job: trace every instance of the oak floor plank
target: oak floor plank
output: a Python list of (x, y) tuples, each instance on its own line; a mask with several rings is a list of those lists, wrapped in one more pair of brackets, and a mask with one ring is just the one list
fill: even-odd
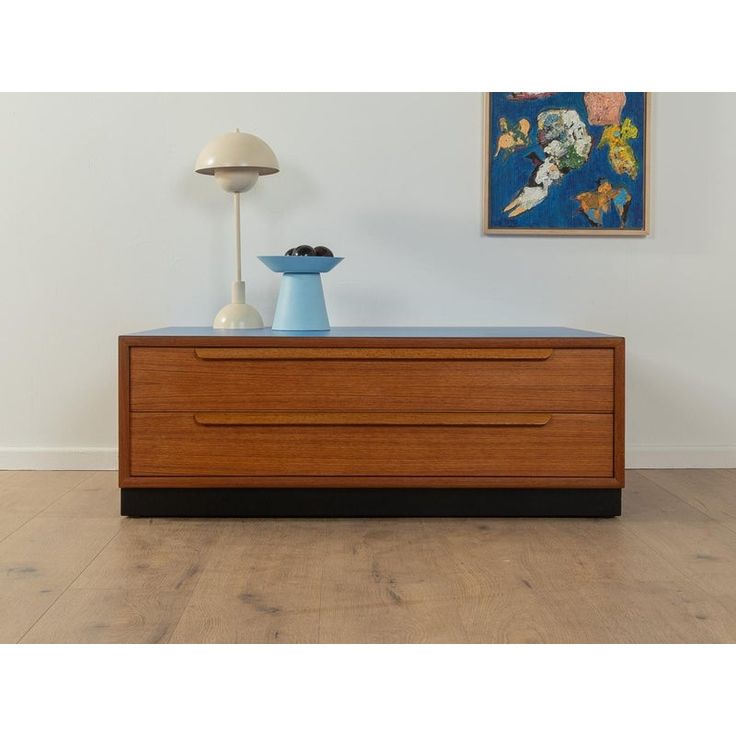
[(442, 547), (421, 519), (333, 519), (327, 521), (327, 539), (321, 590), (320, 642), (342, 643), (465, 642), (467, 637), (459, 615), (458, 587), (452, 569), (445, 564)]
[[(458, 577), (464, 588), (461, 596), (463, 622), (471, 641), (514, 642), (625, 642), (688, 641), (687, 632), (692, 631), (693, 641), (733, 641), (734, 621), (730, 612), (679, 568), (634, 533), (624, 519), (470, 519), (433, 521), (447, 546), (448, 554), (454, 558)], [(627, 606), (648, 613), (648, 618), (627, 613)]]
[(0, 542), (20, 528), (29, 520), (29, 516), (27, 514), (17, 513), (8, 513), (0, 512)]
[(728, 619), (723, 621), (727, 634), (726, 639), (732, 642), (736, 637), (736, 536), (730, 528), (717, 521), (652, 480), (644, 473), (631, 473), (627, 480), (627, 487), (635, 511), (626, 522), (630, 529), (685, 576), (689, 582), (706, 593), (728, 612)]
[(638, 471), (642, 476), (654, 482), (709, 517), (718, 521), (736, 533), (736, 470), (732, 469), (649, 469)]
[[(207, 521), (164, 519), (124, 519), (118, 534), (79, 576), (65, 593), (43, 615), (24, 638), (23, 642), (76, 641), (82, 643), (99, 641), (104, 631), (108, 641), (127, 642), (166, 641), (174, 630), (216, 540), (222, 533), (222, 527)], [(102, 523), (104, 519), (92, 519), (89, 523)]]
[[(454, 568), (457, 582), (461, 590), (456, 594), (461, 602), (459, 613), (469, 641), (475, 643), (536, 643), (568, 640), (571, 635), (565, 632), (576, 630), (591, 641), (606, 637), (607, 630), (596, 611), (587, 611), (573, 629), (565, 619), (565, 612), (558, 613), (550, 601), (550, 595), (563, 586), (569, 598), (571, 588), (579, 588), (581, 582), (595, 577), (587, 562), (583, 565), (565, 551), (558, 556), (554, 545), (545, 552), (543, 540), (555, 532), (556, 520), (494, 519), (458, 519), (439, 524), (434, 520), (430, 524), (436, 531)], [(581, 620), (586, 628), (581, 630)]]
[(19, 472), (15, 470), (0, 470), (0, 490), (4, 484)]
[[(659, 581), (655, 582), (619, 581), (591, 582), (582, 587), (574, 597), (569, 590), (545, 591), (545, 607), (556, 613), (557, 634), (544, 638), (547, 643), (724, 643), (736, 641), (736, 620), (731, 612), (719, 601), (711, 597), (696, 585), (683, 578), (678, 581)], [(595, 630), (590, 625), (595, 621), (600, 625)]]
[(35, 517), (0, 543), (0, 642), (15, 642), (48, 610), (63, 592), (117, 533), (121, 523), (120, 519), (102, 520), (45, 518)]
[(635, 510), (626, 521), (627, 527), (675, 567), (713, 595), (736, 591), (736, 535), (730, 529), (668, 491), (642, 474), (632, 475), (627, 480), (627, 492), (636, 502)]
[(170, 519), (125, 519), (117, 536), (83, 573), (75, 580), (72, 589), (115, 589), (172, 592), (192, 587), (215, 541), (222, 534), (222, 529), (217, 525), (207, 521)]
[(521, 643), (610, 642), (637, 639), (637, 634), (611, 624), (610, 609), (623, 590), (639, 591), (655, 584), (674, 591), (686, 582), (683, 575), (630, 533), (616, 520), (534, 519), (471, 520), (446, 520), (438, 529), (452, 558), (463, 588), (461, 614), (469, 639), (474, 642), (500, 642)]
[(318, 634), (320, 603), (320, 583), (324, 558), (325, 524), (324, 520), (301, 520), (297, 519), (259, 520), (254, 519), (228, 523), (201, 576), (171, 639), (178, 643), (204, 642), (239, 643), (316, 643)]
[(617, 519), (476, 519), (460, 520), (448, 519), (436, 527), (456, 562), (457, 570), (475, 574), (470, 591), (484, 592), (502, 585), (515, 584), (534, 589), (553, 587), (573, 588), (590, 581), (620, 580), (651, 581), (676, 577), (678, 572), (634, 536), (624, 523)]
[(150, 591), (115, 589), (69, 589), (56, 601), (51, 609), (22, 638), (21, 643), (162, 643), (167, 641), (175, 623), (181, 615), (186, 601), (181, 593), (161, 592), (154, 594)]
[(0, 511), (36, 514), (65, 493), (83, 481), (95, 475), (95, 471), (16, 471), (0, 484)]
[(45, 517), (92, 518), (120, 518), (120, 491), (118, 485), (117, 472), (100, 471), (83, 480), (41, 511), (39, 515)]
[(83, 481), (94, 476), (95, 471), (4, 471), (0, 476), (0, 540), (4, 539), (59, 498)]
[(31, 475), (20, 471), (0, 475), (0, 504), (21, 525), (0, 543), (0, 640), (34, 642), (614, 642), (630, 643), (736, 642), (736, 534), (730, 523), (730, 486), (736, 471), (646, 471), (628, 471), (623, 516), (617, 519), (330, 519), (234, 520), (120, 519), (117, 483), (114, 473)]

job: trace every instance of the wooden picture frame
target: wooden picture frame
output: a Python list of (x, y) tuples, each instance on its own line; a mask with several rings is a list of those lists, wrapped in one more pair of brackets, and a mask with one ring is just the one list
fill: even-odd
[[(632, 146), (625, 137), (619, 146), (629, 145), (634, 156), (631, 165), (640, 179), (637, 183), (629, 171), (613, 170), (610, 134), (617, 135), (622, 127), (584, 120), (585, 127), (590, 129), (589, 158), (575, 169), (557, 169), (557, 181), (545, 186), (546, 191), (538, 203), (512, 216), (505, 211), (527, 206), (530, 197), (516, 206), (512, 206), (529, 187), (534, 194), (538, 185), (534, 180), (546, 157), (539, 139), (538, 115), (548, 107), (551, 113), (561, 106), (559, 102), (574, 99), (581, 121), (587, 108), (583, 107), (584, 95), (603, 97), (622, 93), (486, 93), (483, 97), (484, 112), (483, 133), (483, 234), (488, 235), (552, 235), (644, 237), (650, 233), (650, 157), (651, 93), (623, 93), (642, 97), (636, 102), (643, 121), (637, 116), (634, 122), (637, 132)], [(518, 117), (511, 119), (508, 133), (501, 143), (510, 143), (510, 153), (500, 147), (502, 115), (493, 115), (493, 97), (499, 95), (518, 103)], [(622, 126), (626, 120), (627, 103), (633, 99), (627, 96), (619, 112)], [(502, 186), (494, 185), (494, 177), (510, 174)], [(608, 159), (610, 172), (605, 173), (604, 156)], [(511, 186), (517, 191), (516, 197), (509, 195)], [(616, 166), (621, 167), (620, 157), (616, 157)], [(544, 219), (549, 217), (550, 223), (545, 227)], [(499, 201), (492, 199), (498, 191)], [(637, 203), (632, 212), (632, 199)]]

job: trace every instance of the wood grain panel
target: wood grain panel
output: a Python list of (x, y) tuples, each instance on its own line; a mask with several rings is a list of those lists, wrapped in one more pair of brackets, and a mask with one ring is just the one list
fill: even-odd
[[(613, 349), (556, 349), (546, 360), (463, 360), (451, 359), (421, 360), (404, 359), (390, 360), (355, 359), (333, 360), (300, 359), (204, 360), (197, 358), (194, 348), (131, 347), (130, 351), (130, 408), (135, 411), (390, 411), (613, 412)], [(121, 393), (127, 389), (126, 377), (121, 375)], [(270, 348), (275, 355), (283, 350)]]
[(625, 482), (625, 358), (625, 342), (622, 338), (614, 348), (614, 468), (614, 475), (622, 488)]
[(248, 475), (255, 476), (319, 475), (324, 476), (553, 476), (608, 477), (612, 475), (613, 419), (611, 415), (557, 414), (543, 426), (456, 427), (434, 426), (204, 426), (197, 423), (192, 414), (147, 412), (131, 414), (131, 462), (133, 475), (208, 476)]
[(121, 336), (118, 340), (118, 477), (121, 487), (130, 473), (130, 421), (131, 399), (130, 394), (131, 372), (130, 357), (131, 349), (125, 338)]
[(591, 477), (559, 476), (478, 476), (467, 474), (458, 476), (360, 475), (346, 475), (342, 476), (318, 475), (313, 473), (309, 475), (283, 475), (279, 476), (239, 475), (216, 476), (144, 475), (126, 477), (121, 487), (126, 488), (197, 488), (206, 493), (212, 488), (388, 488), (396, 489), (407, 488), (466, 488), (481, 489), (543, 488), (558, 489), (621, 489), (622, 481), (612, 476)]

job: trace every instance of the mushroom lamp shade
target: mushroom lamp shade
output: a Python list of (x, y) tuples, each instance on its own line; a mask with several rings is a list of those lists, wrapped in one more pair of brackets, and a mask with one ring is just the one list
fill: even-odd
[(221, 135), (209, 142), (202, 150), (197, 159), (195, 167), (196, 173), (214, 176), (226, 191), (240, 193), (252, 188), (259, 176), (273, 174), (279, 172), (279, 164), (273, 151), (263, 140), (254, 135), (236, 131)]
[(277, 173), (279, 169), (279, 163), (272, 149), (260, 138), (251, 134), (243, 133), (237, 130), (223, 134), (212, 140), (203, 148), (196, 160), (195, 173), (212, 176), (225, 191), (233, 194), (235, 226), (236, 268), (236, 279), (232, 287), (232, 302), (219, 311), (212, 325), (216, 328), (230, 329), (247, 328), (258, 328), (263, 326), (262, 318), (256, 309), (245, 302), (245, 284), (242, 279), (241, 258), (240, 194), (249, 190), (255, 185), (259, 177)]

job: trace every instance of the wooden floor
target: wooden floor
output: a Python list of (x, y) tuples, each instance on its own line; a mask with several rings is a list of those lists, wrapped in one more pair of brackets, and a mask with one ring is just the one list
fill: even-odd
[(0, 472), (0, 642), (736, 642), (736, 470), (648, 470), (628, 472), (623, 517), (609, 520), (541, 519), (239, 520), (120, 519), (116, 474), (106, 472)]

